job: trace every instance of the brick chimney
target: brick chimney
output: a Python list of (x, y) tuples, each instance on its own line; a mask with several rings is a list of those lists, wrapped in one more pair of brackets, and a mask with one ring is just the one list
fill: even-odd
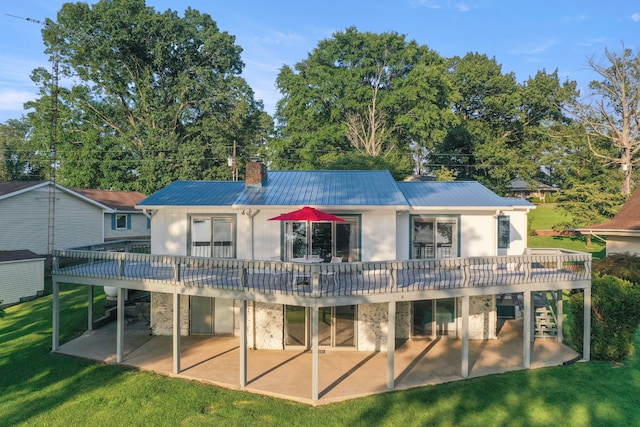
[(255, 158), (251, 158), (246, 166), (245, 181), (245, 187), (254, 186), (263, 186), (266, 181), (267, 177), (267, 168), (261, 159)]

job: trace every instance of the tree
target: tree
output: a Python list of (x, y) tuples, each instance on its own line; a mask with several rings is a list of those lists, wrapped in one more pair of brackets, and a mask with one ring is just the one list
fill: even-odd
[(524, 84), (518, 84), (513, 73), (503, 74), (501, 67), (494, 58), (475, 53), (470, 53), (461, 58), (457, 57), (451, 60), (451, 71), (454, 84), (460, 94), (454, 105), (454, 110), (459, 120), (459, 124), (451, 128), (443, 142), (431, 155), (431, 163), (445, 165), (456, 170), (459, 176), (466, 179), (476, 179), (498, 192), (505, 192), (507, 183), (513, 178), (518, 177), (528, 180), (536, 176), (541, 166), (538, 161), (549, 146), (548, 131), (554, 123), (562, 123), (567, 120), (562, 114), (562, 105), (575, 94), (575, 83), (570, 82), (560, 83), (556, 72), (539, 71), (533, 78), (529, 78)]
[(32, 130), (26, 117), (19, 119), (11, 119), (0, 125), (0, 181), (29, 180), (40, 180), (46, 178), (48, 171), (46, 169), (43, 157), (37, 147), (34, 146), (30, 137)]
[(278, 136), (270, 145), (269, 160), (274, 167), (285, 169), (322, 169), (352, 161), (361, 165), (361, 155), (384, 158), (368, 164), (391, 164), (399, 175), (410, 175), (413, 163), (409, 147), (413, 143), (434, 144), (454, 117), (451, 111), (450, 93), (454, 93), (448, 78), (445, 61), (433, 51), (396, 33), (377, 34), (359, 31), (352, 27), (336, 33), (329, 39), (322, 40), (308, 57), (293, 67), (283, 66), (277, 78), (277, 86), (283, 96), (277, 105)]
[[(84, 3), (65, 3), (57, 16), (57, 21), (46, 26), (42, 33), (49, 53), (59, 52), (61, 75), (73, 78), (74, 84), (69, 90), (60, 92), (61, 109), (58, 178), (67, 185), (136, 190), (150, 193), (177, 179), (228, 179), (231, 175), (227, 162), (235, 139), (238, 146), (238, 160), (245, 160), (255, 153), (261, 140), (268, 132), (261, 103), (254, 100), (253, 91), (239, 75), (243, 67), (240, 47), (234, 44), (234, 37), (220, 30), (210, 16), (188, 8), (182, 17), (170, 10), (160, 13), (145, 5), (144, 0), (101, 0), (91, 6)], [(47, 103), (41, 102), (36, 112), (42, 115)]]
[(604, 162), (619, 165), (625, 178), (621, 187), (622, 194), (630, 195), (633, 166), (640, 161), (638, 154), (640, 150), (640, 53), (634, 53), (623, 45), (622, 52), (617, 53), (605, 48), (605, 54), (608, 64), (601, 64), (592, 56), (588, 61), (588, 66), (601, 77), (600, 81), (592, 81), (589, 86), (592, 91), (589, 98), (582, 101), (577, 100), (570, 105), (570, 112), (585, 128), (588, 145), (594, 154)]

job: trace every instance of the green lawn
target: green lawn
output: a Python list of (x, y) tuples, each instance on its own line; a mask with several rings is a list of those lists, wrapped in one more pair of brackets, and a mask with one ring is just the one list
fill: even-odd
[[(257, 426), (276, 425), (299, 426), (401, 426), (433, 425), (444, 426), (545, 426), (552, 425), (575, 426), (624, 426), (640, 424), (640, 358), (637, 354), (624, 364), (595, 362), (497, 375), (451, 383), (383, 394), (315, 408), (296, 403), (138, 371), (122, 367), (51, 354), (51, 296), (8, 308), (5, 317), (0, 322), (0, 425), (71, 426), (75, 425), (92, 426)], [(71, 339), (86, 327), (86, 288), (64, 285), (61, 302), (62, 342)], [(640, 337), (636, 337), (636, 349), (640, 344)]]
[(551, 230), (556, 225), (570, 220), (570, 217), (560, 212), (555, 203), (549, 203), (547, 204), (538, 204), (535, 209), (531, 210), (529, 213), (529, 226), (530, 230)]
[[(531, 248), (562, 248), (571, 250), (591, 253), (594, 259), (599, 259), (605, 257), (605, 243), (597, 239), (592, 239), (591, 245), (587, 246), (586, 238), (582, 236), (535, 236), (529, 235), (527, 246)], [(536, 205), (536, 209), (529, 212), (529, 232), (537, 230), (551, 230), (555, 225), (571, 219), (558, 211), (557, 205), (553, 203)]]

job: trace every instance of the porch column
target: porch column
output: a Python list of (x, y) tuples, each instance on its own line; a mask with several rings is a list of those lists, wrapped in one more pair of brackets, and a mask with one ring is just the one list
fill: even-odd
[(58, 351), (59, 347), (60, 324), (59, 319), (59, 282), (54, 280), (52, 284), (52, 295), (53, 299), (52, 316), (52, 352)]
[(123, 352), (124, 354), (124, 301), (125, 289), (121, 287), (117, 287), (117, 314), (116, 318), (117, 336), (117, 347), (116, 351), (117, 355), (117, 363), (122, 363), (124, 359)]
[(395, 379), (395, 349), (396, 315), (396, 301), (390, 301), (388, 308), (388, 324), (387, 347), (387, 389), (394, 389), (395, 385), (394, 383)]
[(181, 337), (180, 322), (180, 295), (175, 288), (174, 290), (173, 297), (173, 374), (179, 374), (181, 370), (180, 363), (180, 341)]
[(94, 286), (90, 285), (88, 287), (88, 326), (87, 330), (92, 332), (93, 328), (93, 314), (94, 290)]
[(531, 350), (532, 328), (532, 318), (533, 314), (532, 309), (532, 292), (528, 291), (523, 292), (524, 302), (523, 325), (523, 366), (528, 369), (531, 364)]
[(469, 320), (470, 298), (467, 294), (461, 298), (462, 306), (462, 326), (461, 324), (462, 332), (461, 330), (462, 335), (461, 376), (466, 379), (469, 375)]
[(563, 316), (564, 318), (563, 311), (563, 290), (558, 290), (556, 294), (556, 300), (557, 322), (557, 342), (563, 343)]
[(310, 307), (311, 313), (311, 334), (312, 356), (312, 400), (316, 402), (319, 398), (319, 325), (319, 312), (317, 306)]
[(591, 287), (583, 289), (584, 307), (583, 344), (583, 360), (588, 361), (590, 360), (590, 345), (591, 323)]
[(247, 301), (241, 298), (240, 303), (239, 317), (240, 327), (240, 364), (239, 375), (240, 387), (242, 388), (246, 387), (247, 383), (247, 312)]

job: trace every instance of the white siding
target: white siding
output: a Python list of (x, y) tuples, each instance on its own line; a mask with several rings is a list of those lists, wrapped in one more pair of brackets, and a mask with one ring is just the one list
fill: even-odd
[(1, 304), (11, 304), (20, 302), (20, 298), (36, 296), (44, 291), (44, 259), (38, 259), (36, 260), (31, 260), (4, 262), (0, 263), (0, 298)]
[(528, 227), (528, 211), (513, 211), (504, 213), (510, 217), (510, 243), (506, 255), (522, 255), (527, 247)]
[(362, 261), (375, 261), (396, 260), (396, 210), (385, 210), (383, 211), (368, 211), (363, 213), (362, 218), (361, 241)]
[(618, 236), (608, 235), (606, 245), (606, 256), (617, 253), (623, 253), (628, 252), (632, 254), (636, 254), (640, 255), (640, 238), (636, 237), (624, 236)]
[[(150, 237), (150, 230), (147, 226), (147, 217), (141, 213), (130, 213), (131, 225), (131, 229), (112, 229), (112, 216), (118, 214), (112, 213), (105, 213), (104, 218), (104, 230), (105, 240), (122, 240), (135, 237)], [(126, 215), (128, 213), (122, 213)]]
[[(186, 255), (188, 251), (188, 219), (190, 215), (203, 214), (229, 214), (236, 215), (237, 259), (251, 259), (253, 245), (253, 258), (268, 260), (281, 254), (281, 222), (267, 220), (288, 210), (284, 209), (266, 209), (239, 211), (228, 208), (211, 207), (213, 208), (167, 208), (159, 210), (154, 214), (152, 221), (152, 254)], [(477, 211), (460, 214), (454, 211), (411, 211), (411, 214), (444, 215), (454, 215), (459, 217), (460, 257), (508, 255), (522, 254), (526, 246), (527, 212), (520, 211), (507, 213), (511, 218), (511, 239), (510, 248), (503, 253), (498, 253), (497, 244), (497, 219), (495, 211)], [(360, 233), (362, 261), (401, 260), (409, 258), (410, 245), (409, 241), (410, 213), (387, 210), (361, 212), (361, 228)], [(249, 214), (255, 215), (252, 220)]]
[[(49, 204), (48, 187), (41, 187), (0, 201), (0, 250), (14, 250), (27, 249), (39, 254), (46, 254), (48, 247), (48, 226)], [(61, 190), (57, 190), (55, 207), (54, 244), (55, 248), (63, 248), (103, 242), (103, 210), (81, 199)]]
[(488, 213), (466, 214), (461, 216), (460, 221), (460, 257), (494, 256), (497, 255), (497, 219), (494, 215), (495, 211)]

